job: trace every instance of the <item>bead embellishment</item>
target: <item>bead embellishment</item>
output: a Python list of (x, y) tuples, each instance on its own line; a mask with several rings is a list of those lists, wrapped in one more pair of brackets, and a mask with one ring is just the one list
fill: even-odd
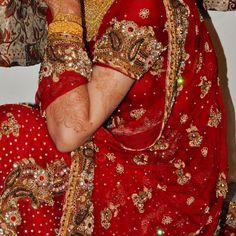
[(96, 42), (94, 54), (94, 62), (106, 63), (120, 70), (124, 73), (135, 79), (139, 79), (150, 69), (155, 66), (155, 64), (159, 62), (162, 52), (167, 49), (163, 47), (161, 43), (156, 40), (154, 31), (151, 26), (147, 27), (145, 26), (139, 27), (135, 22), (123, 20), (124, 21), (119, 21), (114, 18), (111, 22), (109, 27), (104, 35)]

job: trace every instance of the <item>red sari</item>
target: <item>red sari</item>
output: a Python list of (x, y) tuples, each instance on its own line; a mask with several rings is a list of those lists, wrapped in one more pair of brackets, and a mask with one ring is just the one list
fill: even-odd
[[(79, 162), (76, 158), (76, 151), (70, 170), (70, 155), (59, 153), (48, 135), (45, 123), (38, 109), (20, 105), (7, 105), (1, 107), (0, 153), (1, 173), (0, 177), (2, 194), (0, 205), (0, 230), (13, 233), (17, 225), (18, 235), (54, 235), (60, 227), (58, 235), (127, 235), (131, 236), (162, 235), (213, 235), (217, 229), (223, 201), (227, 191), (227, 160), (225, 115), (217, 73), (217, 59), (210, 39), (203, 22), (200, 17), (195, 1), (191, 0), (170, 1), (136, 0), (128, 1), (118, 0), (104, 2), (104, 14), (98, 18), (99, 28), (91, 24), (88, 28), (91, 54), (93, 55), (93, 63), (118, 70), (137, 80), (123, 101), (104, 125), (94, 134), (93, 143), (89, 143), (87, 149), (80, 151), (78, 155), (83, 154), (86, 158)], [(142, 59), (149, 56), (138, 49), (140, 38), (144, 41), (150, 37), (162, 48), (162, 54), (158, 61), (146, 70), (141, 71), (150, 62)], [(139, 64), (130, 65), (117, 50), (132, 55), (133, 51), (139, 55)], [(35, 205), (38, 209), (31, 208), (30, 197)], [(19, 207), (13, 200), (20, 198)], [(93, 148), (94, 154), (85, 153)], [(64, 193), (67, 188), (66, 198), (63, 204)], [(12, 171), (13, 162), (18, 164)], [(111, 35), (111, 44), (106, 40)], [(91, 16), (96, 14), (91, 11)], [(54, 206), (49, 206), (54, 201)], [(33, 160), (23, 158), (35, 158)]]

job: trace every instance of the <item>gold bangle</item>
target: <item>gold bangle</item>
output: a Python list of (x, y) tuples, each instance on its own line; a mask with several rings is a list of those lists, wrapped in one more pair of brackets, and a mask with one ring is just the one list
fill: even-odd
[(81, 25), (82, 24), (82, 20), (81, 17), (78, 16), (74, 14), (70, 14), (58, 13), (55, 17), (54, 21), (53, 19), (54, 23), (56, 21), (61, 21), (72, 22), (77, 23)]
[(76, 35), (79, 37), (82, 37), (83, 33), (83, 29), (81, 25), (77, 23), (73, 22), (65, 21), (54, 21), (56, 22), (52, 22), (49, 26), (48, 33), (49, 36), (56, 33), (64, 33)]

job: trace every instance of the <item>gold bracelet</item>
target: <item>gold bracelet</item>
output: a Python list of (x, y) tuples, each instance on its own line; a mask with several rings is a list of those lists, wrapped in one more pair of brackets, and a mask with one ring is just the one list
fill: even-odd
[(59, 33), (62, 33), (75, 35), (82, 38), (83, 34), (83, 29), (80, 22), (81, 22), (81, 18), (78, 17), (78, 16), (71, 14), (67, 14), (59, 13), (51, 24), (49, 24), (48, 35), (48, 36)]

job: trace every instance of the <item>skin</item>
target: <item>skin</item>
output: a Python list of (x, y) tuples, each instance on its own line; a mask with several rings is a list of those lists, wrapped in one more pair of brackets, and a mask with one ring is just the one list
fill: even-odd
[(91, 82), (86, 85), (83, 85), (73, 90), (58, 98), (52, 103), (49, 106), (46, 111), (47, 119), (47, 124), (49, 132), (58, 150), (62, 152), (68, 152), (72, 151), (85, 143), (104, 122), (121, 102), (135, 81), (119, 72), (118, 72), (111, 69), (98, 66), (93, 67), (93, 73)]
[[(51, 136), (58, 150), (62, 152), (68, 152), (72, 151), (85, 143), (104, 122), (119, 104), (127, 93), (134, 82), (132, 79), (117, 71), (111, 69), (98, 66), (94, 66), (93, 69), (92, 79), (87, 85), (83, 85), (57, 98), (54, 102), (50, 104), (46, 110), (47, 124), (50, 136)], [(64, 1), (54, 0), (46, 0), (45, 2), (47, 3), (54, 17), (58, 12), (75, 14), (80, 16), (80, 2), (77, 0), (68, 0)]]

